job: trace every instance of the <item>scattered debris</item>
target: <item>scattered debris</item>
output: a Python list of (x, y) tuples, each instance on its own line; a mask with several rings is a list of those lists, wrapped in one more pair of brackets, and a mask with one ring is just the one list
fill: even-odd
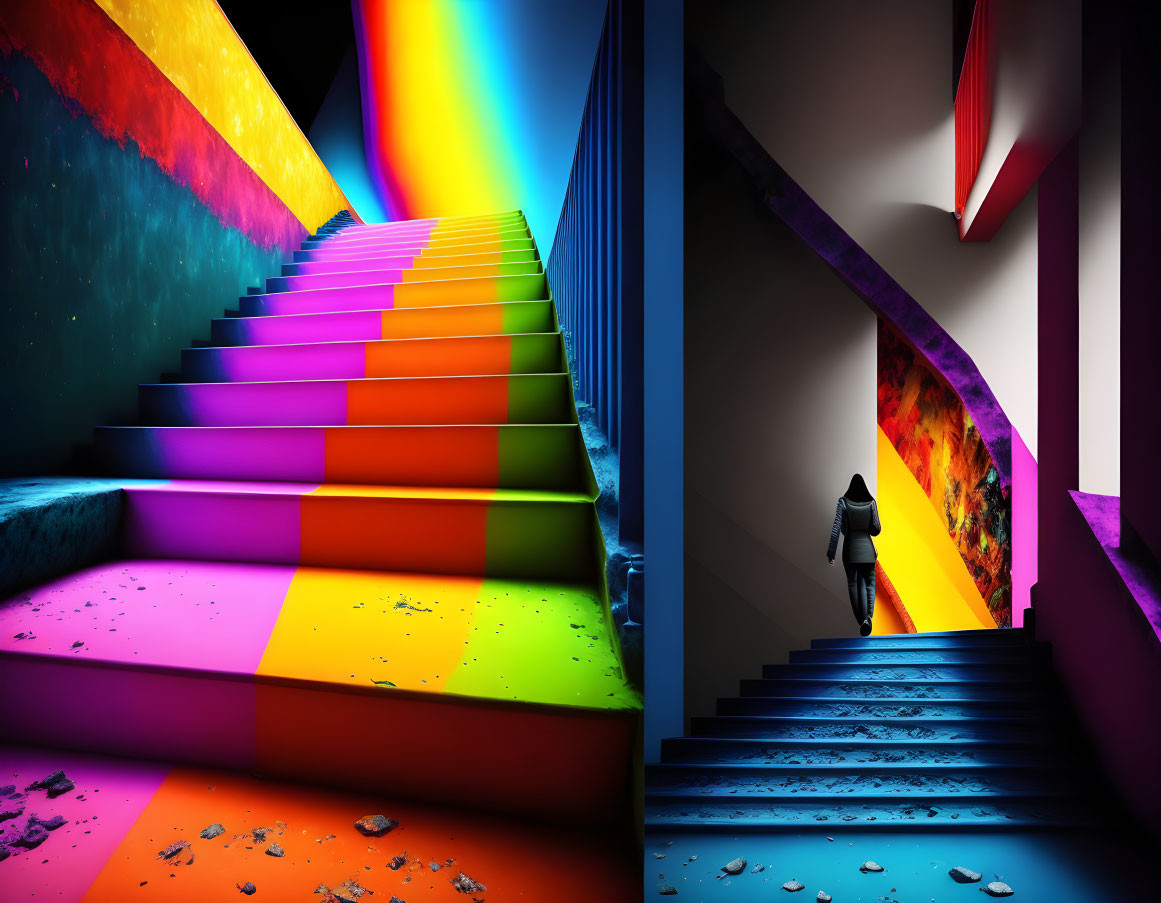
[(429, 868), (434, 872), (440, 871), (441, 866), (437, 863), (431, 860), (428, 864)]
[(825, 892), (820, 890), (817, 895), (816, 900), (820, 903), (831, 903), (832, 899), (831, 895), (830, 895)]
[(244, 885), (236, 885), (240, 892), (246, 895), (253, 895), (256, 891), (256, 886), (251, 882), (247, 881)]
[[(667, 854), (661, 853), (653, 853), (655, 859), (665, 859)], [(0, 816), (0, 820), (2, 820), (2, 816)]]
[(884, 867), (873, 861), (868, 860), (860, 867), (860, 871), (864, 873), (876, 873), (885, 871)]
[(217, 837), (226, 832), (221, 824), (215, 823), (205, 828), (199, 835), (202, 839), (212, 839)]
[(398, 822), (381, 814), (364, 816), (354, 823), (354, 827), (365, 836), (382, 836), (398, 826)]
[(668, 885), (660, 885), (659, 895), (677, 895), (678, 891), (675, 887)]
[(45, 790), (49, 798), (54, 798), (75, 789), (75, 784), (67, 777), (63, 771), (58, 770), (40, 781), (36, 781), (26, 787), (25, 791)]
[(728, 875), (736, 875), (745, 870), (747, 863), (746, 859), (737, 858), (727, 863), (721, 870), (725, 874), (717, 876), (719, 879)]
[(266, 855), (278, 858), (284, 857), (285, 853), (284, 849), (278, 843), (271, 843), (269, 847), (265, 850)]
[(406, 853), (393, 857), (387, 864), (388, 869), (396, 870), (400, 869), (406, 862)]
[(486, 886), (472, 879), (461, 871), (458, 876), (450, 880), (453, 887), (460, 893), (477, 893), (486, 891)]
[(0, 806), (0, 822), (16, 818), (23, 814), (24, 810), (24, 806), (20, 805)]
[(765, 870), (765, 866), (761, 864), (756, 864), (750, 871), (751, 874), (756, 874)]
[(782, 885), (782, 889), (789, 892), (798, 892), (805, 889), (805, 885), (795, 879), (791, 879)]
[(158, 853), (156, 859), (163, 859), (167, 861), (174, 859), (177, 855), (191, 846), (189, 841), (182, 840), (174, 843)]
[(374, 892), (357, 884), (353, 879), (348, 879), (334, 889), (328, 889), (322, 885), (316, 893), (321, 891), (324, 895), (322, 903), (357, 903), (364, 894), (373, 894)]
[(261, 844), (265, 843), (267, 839), (267, 835), (274, 832), (274, 828), (268, 827), (259, 827), (251, 830), (251, 833), (256, 844)]
[(979, 889), (992, 897), (1007, 897), (1014, 895), (1014, 890), (1008, 885), (1001, 881), (994, 881)]
[(971, 883), (980, 882), (982, 874), (960, 866), (956, 866), (949, 870), (949, 874), (957, 883)]

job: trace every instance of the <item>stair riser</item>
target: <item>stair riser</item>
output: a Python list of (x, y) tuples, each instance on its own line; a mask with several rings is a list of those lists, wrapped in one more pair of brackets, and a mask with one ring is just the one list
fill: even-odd
[(272, 316), (364, 310), (380, 311), (397, 308), (544, 300), (548, 297), (548, 286), (543, 273), (526, 275), (492, 276), (409, 283), (322, 289), (264, 295), (250, 295), (239, 298), (239, 309), (244, 316)]
[(990, 630), (925, 633), (818, 639), (811, 641), (811, 649), (845, 648), (909, 648), (915, 646), (947, 646), (951, 647), (1005, 644), (1024, 645), (1031, 642), (1031, 635), (1023, 629), (996, 629)]
[(939, 682), (906, 682), (894, 683), (887, 681), (860, 680), (848, 681), (781, 679), (764, 680), (742, 680), (741, 687), (742, 696), (773, 697), (823, 696), (850, 700), (883, 698), (928, 699), (969, 697), (981, 701), (1030, 701), (1042, 695), (1040, 689), (1031, 685), (1017, 683), (993, 682), (971, 685), (951, 681)]
[(395, 338), (415, 338), (551, 332), (556, 331), (551, 302), (544, 300), (521, 302), (390, 309), (379, 311), (334, 312), (283, 316), (234, 317), (212, 320), (211, 343), (218, 346), (252, 345), (344, 341), (370, 341)]
[(419, 242), (404, 243), (397, 247), (379, 251), (343, 251), (297, 250), (293, 252), (293, 263), (369, 261), (390, 257), (409, 256), (436, 257), (440, 256), (525, 250), (535, 250), (535, 243), (531, 238), (497, 240), (471, 240), (428, 248)]
[(990, 741), (1001, 741), (1007, 739), (1030, 740), (1044, 740), (1055, 735), (1044, 723), (993, 719), (989, 722), (974, 721), (966, 723), (944, 724), (929, 719), (916, 724), (915, 720), (892, 722), (853, 720), (849, 722), (787, 719), (779, 723), (769, 724), (710, 718), (694, 718), (691, 730), (692, 737), (785, 740), (795, 739), (802, 740), (812, 739), (826, 742), (850, 740), (934, 740), (947, 741), (960, 739)]
[(985, 719), (993, 717), (1017, 717), (1034, 711), (1028, 701), (1001, 699), (986, 701), (967, 701), (960, 699), (895, 701), (878, 703), (873, 700), (863, 702), (832, 698), (826, 701), (804, 700), (793, 698), (757, 698), (735, 697), (718, 699), (716, 709), (717, 714), (723, 716), (841, 717), (880, 718), (962, 718)]
[(872, 745), (814, 743), (812, 748), (791, 748), (789, 741), (754, 743), (679, 738), (684, 742), (662, 743), (662, 760), (669, 763), (751, 765), (766, 764), (801, 765), (807, 764), (845, 766), (858, 763), (873, 765), (884, 763), (967, 765), (973, 764), (990, 765), (1032, 764), (1043, 759), (1045, 751), (1042, 747), (1014, 745), (920, 744), (910, 745), (886, 742)]
[(531, 374), (515, 376), (485, 376), (336, 381), (327, 380), (298, 382), (151, 384), (138, 389), (142, 422), (152, 425), (193, 426), (287, 426), (383, 424), (505, 424), (567, 423), (571, 418), (566, 374)]
[(931, 680), (957, 680), (986, 679), (1000, 681), (1011, 679), (1028, 679), (1037, 675), (1039, 671), (1030, 663), (1004, 663), (919, 665), (874, 663), (856, 664), (821, 663), (816, 664), (767, 665), (763, 667), (763, 676), (768, 679), (791, 678), (855, 680), (904, 679), (920, 681)]
[(891, 665), (918, 662), (931, 662), (951, 664), (976, 663), (1016, 664), (1027, 662), (1042, 662), (1047, 660), (1047, 646), (980, 646), (971, 648), (955, 647), (913, 649), (816, 649), (790, 651), (790, 664), (816, 665), (826, 663), (856, 662), (871, 665)]
[(300, 277), (358, 272), (371, 273), (384, 270), (459, 266), (475, 264), (493, 264), (538, 261), (535, 249), (519, 250), (431, 256), (413, 255), (377, 259), (374, 264), (359, 268), (351, 268), (350, 262), (340, 261), (326, 263), (320, 262), (293, 264), (284, 264), (280, 275), (284, 277)]
[(379, 285), (392, 285), (415, 282), (531, 274), (542, 272), (539, 261), (510, 263), (483, 263), (413, 269), (409, 266), (395, 270), (384, 269), (368, 272), (338, 273), (304, 276), (291, 276), (271, 277), (266, 280), (266, 292), (270, 293)]
[(182, 352), (183, 374), (188, 382), (214, 382), (335, 379), (348, 380), (365, 378), (494, 375), (518, 373), (553, 373), (562, 371), (560, 341), (557, 334), (528, 335), (351, 343), (187, 349)]
[(797, 827), (803, 829), (833, 830), (839, 827), (873, 827), (877, 830), (894, 827), (927, 830), (932, 828), (1057, 827), (1089, 823), (1080, 810), (1070, 804), (1047, 801), (969, 802), (940, 804), (937, 812), (929, 811), (920, 799), (912, 805), (858, 804), (848, 807), (826, 801), (771, 805), (767, 804), (752, 805), (744, 803), (716, 806), (704, 803), (652, 802), (646, 809), (645, 823), (648, 829), (656, 830), (664, 820), (671, 828), (682, 824), (693, 830), (711, 830), (715, 827), (741, 831)]
[(1066, 771), (1045, 772), (1042, 768), (970, 768), (933, 770), (909, 769), (905, 772), (876, 771), (872, 766), (851, 771), (841, 766), (829, 771), (821, 769), (795, 771), (793, 765), (774, 769), (734, 767), (728, 770), (669, 765), (647, 769), (648, 793), (736, 796), (758, 795), (778, 799), (814, 794), (842, 799), (862, 795), (921, 796), (964, 796), (970, 794), (1053, 792), (1065, 790), (1074, 778)]
[(302, 564), (325, 567), (528, 578), (583, 579), (589, 575), (593, 560), (593, 507), (591, 503), (507, 502), (468, 499), (353, 497), (318, 494), (229, 494), (229, 484), (197, 490), (172, 488), (126, 489), (125, 554), (136, 557)]
[(201, 428), (181, 427), (106, 428), (96, 430), (96, 449), (110, 472), (130, 477), (202, 480), (321, 482), (364, 485), (437, 486), (583, 491), (579, 428), (565, 425), (519, 426), (344, 427), (256, 427)]
[[(624, 751), (632, 741), (633, 721), (623, 717), (484, 705), (433, 694), (341, 693), (300, 684), (263, 683), (250, 676), (223, 677), (207, 673), (92, 666), (0, 653), (0, 686), (21, 687), (21, 692), (0, 694), (0, 720), (7, 736), (46, 746), (260, 772), (266, 777), (353, 788), (366, 792), (402, 792), (435, 800), (557, 819), (565, 812), (583, 821), (600, 821), (624, 803)], [(473, 736), (471, 759), (448, 768), (448, 737)], [(538, 766), (547, 760), (555, 764), (550, 771)]]

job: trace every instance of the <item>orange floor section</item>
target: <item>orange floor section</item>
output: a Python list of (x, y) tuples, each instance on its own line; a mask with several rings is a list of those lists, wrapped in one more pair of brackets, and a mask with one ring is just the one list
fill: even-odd
[[(583, 835), (408, 802), (270, 783), (210, 770), (177, 769), (169, 775), (84, 897), (85, 903), (123, 903), (127, 900), (166, 903), (207, 903), (248, 899), (239, 890), (248, 882), (254, 884), (256, 901), (321, 901), (320, 887), (337, 888), (349, 880), (368, 890), (363, 903), (388, 903), (394, 897), (401, 901), (561, 901), (639, 901), (639, 883), (626, 838)], [(380, 813), (400, 824), (382, 837), (365, 837), (353, 826), (361, 817)], [(451, 883), (462, 873), (486, 887), (484, 892), (460, 893)], [(200, 839), (201, 831), (217, 823), (226, 831), (214, 839)], [(162, 858), (163, 851), (182, 840), (191, 844), (170, 859)], [(264, 842), (257, 841), (251, 832), (262, 827), (271, 829)], [(353, 742), (350, 738), (319, 738), (319, 742)], [(399, 869), (391, 868), (394, 857), (405, 857)], [(281, 857), (268, 854), (275, 844), (284, 852)]]

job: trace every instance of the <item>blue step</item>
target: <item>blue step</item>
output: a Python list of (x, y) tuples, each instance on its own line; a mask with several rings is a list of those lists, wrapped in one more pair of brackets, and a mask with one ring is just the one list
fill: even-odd
[(881, 718), (946, 718), (959, 717), (979, 719), (1018, 716), (1035, 711), (1028, 701), (1004, 698), (989, 700), (947, 697), (934, 699), (883, 698), (867, 700), (856, 700), (819, 696), (795, 697), (734, 697), (717, 699), (716, 709), (717, 715), (762, 716), (776, 716), (861, 717), (869, 720)]
[(666, 762), (761, 764), (827, 764), (880, 763), (1005, 764), (1040, 761), (1044, 754), (1043, 744), (1012, 738), (1001, 740), (916, 740), (865, 741), (763, 740), (682, 737), (663, 739), (661, 748), (662, 756)]
[(781, 678), (871, 679), (947, 680), (952, 679), (987, 679), (1000, 680), (1028, 678), (1035, 675), (1036, 663), (1027, 661), (1007, 662), (992, 662), (980, 661), (956, 663), (922, 660), (903, 663), (890, 663), (857, 660), (835, 662), (817, 662), (767, 665), (763, 666), (763, 677), (768, 679)]
[(1027, 645), (1009, 643), (992, 645), (974, 644), (963, 646), (932, 645), (926, 644), (921, 646), (856, 648), (849, 647), (817, 648), (790, 651), (790, 663), (805, 664), (849, 662), (894, 664), (921, 661), (939, 663), (994, 663), (1043, 662), (1048, 661), (1048, 647), (1043, 644)]
[(823, 696), (854, 699), (896, 698), (931, 699), (944, 697), (986, 700), (1020, 699), (1026, 702), (1042, 694), (1042, 686), (1026, 680), (964, 679), (919, 680), (907, 679), (778, 678), (774, 679), (749, 679), (741, 681), (742, 696), (782, 697)]
[(864, 717), (805, 717), (699, 716), (691, 720), (690, 736), (708, 738), (832, 740), (839, 741), (851, 739), (881, 740), (902, 739), (910, 740), (1001, 739), (1006, 737), (1043, 738), (1048, 734), (1050, 725), (1044, 718), (1024, 716), (986, 719), (966, 718), (886, 718), (870, 720)]

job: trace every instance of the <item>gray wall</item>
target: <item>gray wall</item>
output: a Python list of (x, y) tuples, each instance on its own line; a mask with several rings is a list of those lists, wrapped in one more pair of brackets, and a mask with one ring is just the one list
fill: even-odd
[(685, 230), (685, 534), (686, 548), (685, 685), (686, 715), (713, 713), (714, 697), (737, 695), (739, 678), (760, 676), (761, 664), (784, 661), (788, 650), (808, 646), (812, 637), (854, 635), (841, 564), (828, 566), (824, 555), (836, 501), (853, 472), (860, 471), (874, 490), (876, 425), (876, 317), (781, 221), (758, 209), (751, 187), (728, 160), (695, 155), (688, 140)]

